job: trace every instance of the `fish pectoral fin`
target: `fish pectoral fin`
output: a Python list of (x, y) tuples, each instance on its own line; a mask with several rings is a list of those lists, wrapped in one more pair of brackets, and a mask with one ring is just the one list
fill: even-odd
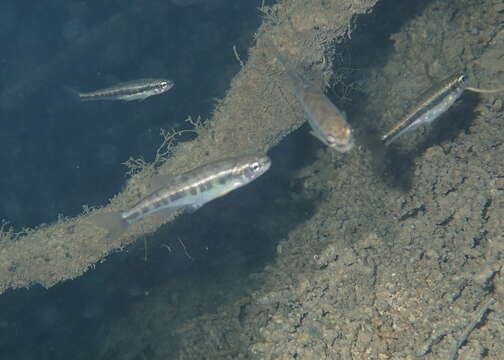
[(462, 105), (463, 104), (463, 100), (459, 98), (460, 99), (458, 99), (454, 102), (454, 106), (458, 107)]
[(310, 134), (320, 140), (321, 140), (319, 135), (313, 130), (312, 131), (311, 129)]
[(128, 102), (132, 101), (136, 101), (141, 102), (151, 96), (151, 95), (148, 94), (146, 95), (137, 94), (139, 95), (130, 95), (122, 97), (121, 100)]
[(137, 99), (139, 101), (137, 102), (142, 102), (149, 97), (151, 96), (149, 95), (147, 96), (141, 97)]
[(159, 211), (148, 216), (152, 219), (157, 222), (165, 223), (171, 216), (176, 214), (177, 213), (187, 213), (192, 214), (197, 210), (203, 205), (196, 204), (192, 205), (182, 206), (170, 207), (166, 208)]
[(150, 214), (142, 219), (142, 221), (152, 221), (156, 223), (160, 223), (163, 224), (169, 220), (170, 220), (172, 216), (176, 214), (179, 211), (183, 209), (184, 208), (178, 207), (169, 207), (160, 210), (154, 213)]

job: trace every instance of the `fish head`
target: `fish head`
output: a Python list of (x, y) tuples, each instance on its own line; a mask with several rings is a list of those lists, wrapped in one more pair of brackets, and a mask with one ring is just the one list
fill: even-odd
[(460, 89), (464, 89), (466, 86), (466, 81), (467, 79), (465, 75), (461, 73), (455, 75), (456, 79), (456, 84)]
[(266, 155), (252, 155), (245, 159), (242, 169), (243, 169), (242, 174), (242, 179), (245, 184), (254, 180), (265, 173), (269, 169), (271, 165), (271, 159)]
[(326, 134), (325, 139), (326, 145), (335, 150), (339, 152), (347, 152), (352, 149), (354, 145), (354, 141), (351, 128), (347, 126), (346, 127), (335, 129), (337, 130)]
[(158, 85), (156, 88), (158, 93), (162, 93), (167, 91), (171, 89), (174, 85), (174, 82), (170, 80), (166, 79), (162, 79), (164, 80), (160, 80)]

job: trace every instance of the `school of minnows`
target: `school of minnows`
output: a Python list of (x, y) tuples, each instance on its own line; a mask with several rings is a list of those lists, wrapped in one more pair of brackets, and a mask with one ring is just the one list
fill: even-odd
[[(169, 176), (158, 176), (154, 181), (154, 190), (131, 207), (115, 212), (92, 216), (93, 223), (107, 230), (110, 236), (120, 236), (131, 225), (152, 214), (166, 215), (180, 211), (193, 212), (205, 204), (251, 182), (266, 172), (271, 167), (271, 160), (266, 154), (259, 152), (214, 161), (177, 175)], [(333, 104), (325, 94), (322, 87), (304, 78), (270, 40), (265, 40), (266, 55), (270, 54), (272, 59), (276, 59), (287, 75), (289, 86), (302, 107), (305, 117), (311, 128), (311, 134), (328, 147), (342, 153), (350, 151), (354, 146), (353, 130), (346, 119), (346, 115)], [(480, 89), (466, 86), (464, 74), (457, 74), (442, 81), (420, 95), (416, 102), (399, 122), (381, 137), (382, 143), (387, 146), (406, 133), (413, 131), (419, 127), (433, 122), (445, 112), (467, 91), (479, 93), (497, 93), (504, 89)], [(81, 101), (102, 100), (139, 100), (168, 91), (174, 86), (173, 81), (165, 79), (142, 79), (122, 83), (103, 89), (85, 93), (73, 92)]]

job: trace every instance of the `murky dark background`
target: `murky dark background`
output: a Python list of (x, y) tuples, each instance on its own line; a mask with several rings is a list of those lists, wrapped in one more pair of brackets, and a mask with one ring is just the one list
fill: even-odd
[[(102, 205), (121, 188), (126, 179), (124, 162), (130, 157), (152, 160), (161, 140), (159, 129), (178, 129), (192, 127), (183, 121), (189, 116), (206, 118), (214, 105), (214, 99), (222, 97), (239, 66), (232, 49), (234, 44), (244, 58), (259, 20), (256, 1), (238, 2), (226, 0), (190, 1), (102, 1), (98, 2), (76, 1), (40, 1), (28, 6), (17, 1), (5, 0), (0, 3), (0, 40), (3, 45), (0, 60), (0, 116), (2, 127), (0, 134), (0, 158), (3, 173), (0, 177), (0, 217), (8, 220), (16, 227), (32, 226), (55, 220), (59, 213), (68, 216), (78, 215), (84, 205)], [(75, 103), (64, 92), (65, 85), (83, 91), (95, 90), (121, 82), (148, 77), (173, 79), (177, 85), (168, 93), (139, 102), (105, 102)]]
[[(0, 219), (6, 219), (17, 229), (54, 221), (59, 214), (74, 216), (80, 213), (83, 205), (103, 205), (126, 183), (126, 169), (123, 163), (131, 157), (152, 160), (161, 141), (160, 129), (183, 129), (192, 127), (185, 120), (188, 116), (208, 118), (218, 98), (222, 98), (240, 67), (232, 49), (234, 44), (244, 62), (260, 20), (260, 1), (210, 0), (100, 1), (39, 1), (28, 6), (13, 0), (3, 0), (0, 4), (0, 120), (0, 158), (3, 168), (0, 178)], [(201, 305), (193, 310), (189, 298), (205, 285), (218, 287), (222, 278), (235, 276), (236, 283), (249, 278), (274, 258), (277, 244), (288, 236), (290, 230), (310, 217), (322, 193), (314, 191), (313, 198), (305, 197), (303, 178), (292, 176), (296, 171), (321, 156), (323, 145), (309, 135), (306, 126), (290, 136), (271, 152), (274, 165), (269, 172), (252, 184), (206, 206), (194, 214), (184, 215), (123, 251), (112, 255), (79, 279), (60, 284), (48, 290), (35, 286), (28, 290), (9, 291), (0, 297), (0, 359), (117, 359), (113, 346), (99, 346), (121, 331), (112, 331), (113, 325), (134, 317), (131, 310), (155, 291), (165, 291), (167, 296), (157, 296), (168, 311), (177, 312), (173, 305), (184, 301), (193, 316), (209, 313), (233, 291), (235, 299), (240, 297), (241, 284), (215, 291), (216, 295)], [(360, 19), (349, 48), (338, 49), (350, 55), (350, 66), (343, 58), (341, 65), (352, 67), (350, 81), (367, 81), (365, 68), (385, 64), (393, 46), (390, 36), (426, 6), (427, 1), (416, 1), (400, 6), (394, 1), (382, 1), (372, 14)], [(138, 102), (101, 102), (75, 103), (65, 94), (64, 86), (87, 91), (126, 81), (148, 77), (174, 79), (176, 86), (167, 93)], [(327, 92), (346, 112), (361, 141), (366, 136), (376, 138), (379, 131), (377, 117), (359, 118), (359, 110), (367, 99), (362, 91), (347, 93), (335, 88)], [(156, 358), (147, 347), (139, 360)], [(176, 350), (176, 340), (165, 347)], [(394, 166), (402, 161), (391, 157)], [(179, 140), (191, 140), (190, 135)], [(109, 353), (99, 353), (106, 347)], [(114, 344), (122, 343), (114, 337)]]
[[(0, 178), (0, 218), (5, 219), (17, 229), (56, 220), (58, 214), (73, 216), (80, 214), (83, 205), (103, 205), (125, 184), (127, 168), (122, 164), (131, 157), (152, 160), (161, 141), (160, 129), (181, 129), (193, 127), (184, 120), (189, 116), (207, 118), (217, 99), (223, 97), (233, 76), (239, 71), (240, 66), (233, 52), (234, 45), (244, 61), (255, 30), (260, 25), (259, 1), (208, 0), (136, 1), (39, 1), (30, 5), (12, 0), (0, 1), (0, 41), (2, 48), (0, 59), (0, 160), (2, 167)], [(166, 278), (174, 268), (196, 273), (193, 259), (223, 251), (218, 243), (192, 250), (187, 239), (170, 239), (166, 247), (148, 247), (148, 262), (144, 259), (147, 240), (121, 254), (116, 255), (77, 281), (59, 285), (47, 291), (38, 287), (6, 293), (0, 299), (0, 357), (7, 359), (91, 359), (97, 356), (96, 344), (105, 341), (108, 320), (126, 313), (127, 307), (147, 294), (150, 287)], [(64, 87), (68, 86), (83, 91), (98, 89), (117, 83), (147, 77), (173, 79), (177, 85), (167, 93), (138, 102), (98, 102), (76, 103), (65, 94)], [(201, 234), (186, 220), (181, 221), (180, 229), (164, 231), (186, 231), (187, 237)], [(240, 262), (246, 257), (235, 252), (228, 257)], [(224, 235), (217, 225), (209, 236)], [(257, 212), (260, 198), (250, 208)], [(228, 236), (240, 228), (236, 223)], [(246, 252), (260, 251), (251, 246)], [(114, 358), (113, 354), (105, 354), (106, 358)], [(220, 211), (227, 211), (225, 202)], [(260, 236), (256, 231), (249, 236)], [(188, 136), (180, 141), (192, 139)]]

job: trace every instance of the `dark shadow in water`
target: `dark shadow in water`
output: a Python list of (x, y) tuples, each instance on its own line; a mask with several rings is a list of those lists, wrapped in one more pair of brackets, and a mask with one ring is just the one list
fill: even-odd
[[(337, 55), (334, 65), (334, 73), (339, 74), (339, 67), (350, 67), (349, 76), (345, 78), (345, 82), (349, 84), (367, 80), (365, 72), (359, 70), (371, 67), (379, 67), (386, 64), (393, 48), (393, 42), (389, 36), (399, 31), (404, 24), (424, 9), (432, 0), (414, 0), (406, 2), (399, 2), (392, 0), (383, 0), (378, 2), (373, 11), (368, 14), (356, 16), (352, 22), (356, 28), (352, 33), (350, 42), (335, 47)], [(335, 102), (338, 103), (338, 99), (345, 99), (349, 98), (354, 100), (343, 104), (349, 114), (359, 114), (360, 105), (366, 101), (365, 94), (359, 91), (358, 87), (350, 88), (333, 89)], [(358, 123), (353, 126), (358, 127)]]
[[(213, 267), (226, 267), (230, 265), (242, 265), (246, 267), (255, 268), (271, 261), (274, 256), (277, 243), (289, 233), (293, 227), (311, 216), (316, 199), (300, 199), (290, 195), (298, 191), (300, 185), (293, 176), (297, 170), (314, 161), (315, 150), (320, 146), (317, 141), (313, 141), (304, 127), (296, 132), (270, 152), (273, 165), (267, 173), (252, 183), (206, 205), (195, 213), (181, 216), (176, 221), (165, 226), (149, 241), (153, 247), (168, 245), (182, 264), (182, 271), (206, 271)], [(163, 269), (170, 271), (163, 253), (158, 260), (156, 254), (151, 254), (150, 262), (154, 263), (158, 261)], [(158, 281), (164, 281), (162, 276)], [(186, 249), (181, 245), (182, 241)], [(174, 271), (178, 271), (175, 266)]]
[[(141, 239), (125, 252), (114, 255), (81, 278), (61, 284), (47, 291), (37, 288), (27, 291), (12, 291), (0, 297), (0, 308), (9, 310), (0, 323), (9, 335), (0, 338), (0, 357), (22, 359), (32, 358), (58, 360), (72, 358), (76, 360), (94, 358), (97, 343), (105, 341), (110, 322), (127, 315), (132, 304), (143, 299), (146, 292), (165, 283), (167, 279), (180, 277), (182, 282), (197, 278), (204, 278), (211, 282), (218, 273), (242, 269), (244, 283), (248, 282), (247, 276), (274, 259), (276, 246), (297, 225), (312, 216), (316, 199), (302, 199), (293, 196), (303, 184), (293, 178), (297, 170), (314, 161), (316, 150), (323, 146), (309, 134), (305, 126), (291, 135), (270, 153), (274, 164), (269, 172), (253, 183), (205, 206), (194, 214), (183, 215), (153, 235), (146, 238), (147, 262), (143, 260), (145, 253), (144, 243)], [(372, 14), (357, 18), (359, 28), (352, 36), (352, 63), (359, 68), (385, 61), (390, 45), (389, 35), (424, 6), (424, 1), (408, 2), (408, 5), (399, 5), (394, 1), (383, 0)], [(350, 114), (357, 113), (359, 101), (347, 108)], [(98, 105), (94, 111), (102, 111)]]
[[(393, 50), (393, 42), (389, 36), (401, 30), (402, 26), (425, 8), (430, 1), (417, 0), (405, 2), (399, 2), (391, 0), (383, 0), (378, 3), (371, 13), (358, 16), (353, 20), (357, 28), (351, 35), (351, 41), (337, 48), (336, 52), (343, 55), (336, 59), (334, 72), (339, 75), (341, 67), (351, 69), (344, 78), (346, 84), (355, 84), (368, 81), (365, 77), (367, 72), (359, 70), (371, 67), (379, 67), (387, 63), (389, 56)], [(354, 87), (339, 86), (333, 89), (328, 93), (335, 103), (347, 112), (351, 124), (355, 130), (357, 142), (370, 149), (371, 163), (377, 176), (383, 178), (385, 182), (391, 186), (406, 189), (410, 187), (412, 175), (410, 170), (414, 160), (407, 154), (398, 153), (394, 148), (385, 148), (379, 140), (383, 130), (377, 127), (375, 119), (365, 119), (361, 107), (368, 100), (367, 95), (360, 91), (358, 86)], [(364, 119), (360, 124), (351, 119)], [(381, 114), (376, 114), (376, 119), (380, 119)]]
[(409, 153), (398, 151), (396, 147), (393, 144), (385, 149), (383, 159), (382, 158), (384, 170), (382, 174), (383, 181), (389, 186), (394, 188), (398, 188), (404, 191), (408, 191), (411, 187), (414, 173), (413, 168), (414, 164), (414, 160)]
[[(131, 156), (151, 161), (161, 140), (158, 129), (191, 128), (184, 120), (189, 116), (206, 118), (210, 116), (216, 99), (223, 97), (234, 74), (241, 70), (232, 50), (234, 44), (244, 60), (254, 32), (261, 22), (255, 2), (214, 1), (211, 7), (203, 3), (189, 7), (173, 7), (170, 1), (143, 2), (136, 0), (111, 4), (70, 1), (42, 12), (43, 6), (27, 7), (8, 0), (19, 14), (18, 24), (8, 34), (18, 46), (33, 40), (33, 47), (25, 46), (11, 53), (4, 53), (0, 67), (1, 73), (14, 73), (0, 84), (0, 118), (4, 119), (0, 144), (0, 157), (3, 173), (0, 197), (5, 200), (0, 208), (0, 218), (8, 218), (16, 228), (54, 221), (58, 214), (74, 216), (80, 213), (83, 205), (102, 205), (124, 185), (126, 168), (121, 164)], [(109, 101), (77, 103), (62, 91), (67, 86), (82, 91), (96, 90), (120, 82), (142, 78), (165, 78), (175, 80), (175, 87), (167, 93), (149, 98), (141, 102), (115, 102)], [(82, 31), (71, 41), (64, 41), (64, 34)], [(32, 64), (21, 70), (14, 64)], [(73, 15), (72, 11), (83, 12), (88, 15)], [(47, 57), (37, 56), (37, 49)]]
[(419, 151), (414, 155), (419, 156), (427, 149), (435, 145), (452, 142), (458, 137), (460, 133), (467, 132), (473, 120), (477, 115), (475, 108), (481, 100), (480, 95), (467, 91), (463, 95), (449, 110), (433, 123), (432, 128), (427, 133), (424, 141), (418, 145)]

